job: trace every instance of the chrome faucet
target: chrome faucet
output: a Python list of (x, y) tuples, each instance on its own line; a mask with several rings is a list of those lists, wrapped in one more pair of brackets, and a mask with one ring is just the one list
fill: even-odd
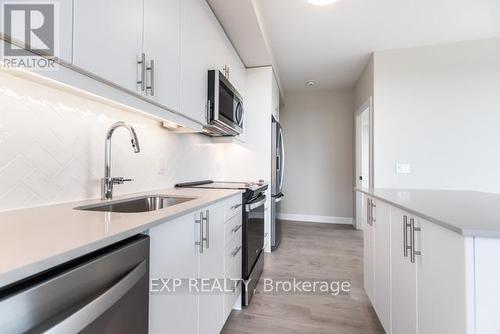
[(133, 179), (126, 179), (122, 177), (111, 177), (111, 139), (114, 132), (117, 128), (122, 127), (126, 128), (130, 132), (131, 142), (132, 146), (135, 153), (139, 153), (140, 149), (139, 142), (135, 131), (133, 127), (128, 124), (124, 122), (117, 122), (112, 125), (108, 131), (106, 136), (105, 153), (105, 164), (104, 177), (102, 180), (102, 200), (109, 200), (113, 198), (113, 188), (115, 184), (122, 184), (125, 182), (133, 181)]

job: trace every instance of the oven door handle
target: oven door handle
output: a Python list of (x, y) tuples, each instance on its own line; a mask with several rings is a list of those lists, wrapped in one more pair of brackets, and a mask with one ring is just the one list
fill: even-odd
[(249, 212), (265, 204), (266, 200), (266, 196), (264, 195), (260, 197), (259, 198), (259, 199), (252, 203), (246, 205), (246, 212)]

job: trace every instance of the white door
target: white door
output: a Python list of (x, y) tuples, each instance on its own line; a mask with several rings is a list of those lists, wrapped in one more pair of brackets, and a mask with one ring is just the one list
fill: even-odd
[(373, 226), (371, 225), (370, 212), (370, 206), (368, 203), (371, 199), (366, 196), (365, 201), (367, 202), (365, 207), (366, 209), (363, 213), (363, 241), (364, 263), (364, 289), (373, 305), (374, 297), (374, 259), (375, 255), (374, 253), (375, 249), (374, 230)]
[[(372, 150), (372, 119), (371, 98), (361, 106), (356, 113), (356, 117), (355, 121), (356, 125), (356, 169), (355, 173), (357, 182), (356, 185), (360, 189), (373, 187), (372, 166), (373, 157)], [(356, 215), (355, 226), (358, 230), (362, 228), (362, 214), (365, 202), (361, 193), (356, 192)]]
[(392, 334), (417, 334), (417, 268), (416, 264), (410, 262), (410, 256), (409, 252), (405, 255), (405, 238), (408, 244), (409, 240), (404, 237), (406, 231), (409, 238), (409, 226), (407, 229), (405, 224), (410, 222), (411, 217), (406, 213), (394, 207), (391, 211), (391, 283), (392, 287), (391, 291), (392, 319)]
[(465, 334), (467, 328), (466, 319), (466, 300), (465, 245), (465, 238), (457, 233), (450, 231), (430, 222), (421, 220), (420, 222), (421, 232), (416, 232), (416, 247), (423, 255), (416, 257), (418, 281), (418, 328), (420, 334), (439, 334), (444, 333)]
[(181, 5), (181, 88), (181, 113), (202, 123), (206, 123), (207, 84), (208, 80), (208, 70), (219, 69), (222, 67), (224, 54), (224, 46), (221, 39), (222, 29), (208, 4), (205, 0), (182, 0)]
[(137, 63), (137, 57), (142, 53), (143, 19), (143, 0), (127, 0), (126, 5), (120, 0), (74, 0), (74, 28), (73, 51), (73, 63), (78, 66), (96, 75), (131, 91), (137, 91), (138, 68)]
[[(154, 62), (154, 96), (152, 96), (151, 88), (146, 91), (148, 97), (161, 104), (176, 111), (180, 110), (180, 30), (181, 0), (144, 0), (144, 51), (149, 68), (153, 59)], [(151, 84), (150, 78), (151, 74), (150, 69), (148, 72), (148, 85)]]
[(374, 290), (373, 294), (374, 308), (386, 332), (390, 334), (391, 322), (391, 260), (391, 242), (390, 238), (391, 232), (391, 207), (383, 202), (378, 201), (375, 203), (374, 212), (375, 219), (374, 224), (374, 242), (375, 246), (374, 257)]
[[(195, 222), (195, 214), (189, 214), (164, 224), (158, 225), (150, 230), (150, 279), (196, 278), (198, 273), (198, 264), (199, 248), (195, 244), (199, 237), (199, 228)], [(198, 333), (198, 296), (194, 294), (178, 293), (180, 294), (151, 294), (150, 299), (150, 333), (154, 334), (175, 333)]]
[[(207, 239), (205, 243), (203, 252), (199, 257), (199, 278), (204, 279), (220, 279), (224, 278), (224, 259), (225, 255), (224, 250), (224, 236), (225, 232), (224, 227), (224, 201), (201, 211), (208, 218), (204, 222), (205, 238)], [(224, 295), (221, 293), (212, 293), (208, 294), (201, 294), (199, 297), (199, 334), (210, 334), (219, 333), (223, 327), (224, 319)]]

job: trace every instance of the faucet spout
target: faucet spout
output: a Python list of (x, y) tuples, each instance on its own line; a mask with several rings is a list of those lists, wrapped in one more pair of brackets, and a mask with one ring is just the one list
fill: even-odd
[(140, 153), (140, 146), (138, 138), (134, 128), (128, 124), (124, 122), (120, 121), (113, 124), (108, 131), (106, 135), (105, 154), (105, 162), (104, 177), (102, 180), (102, 199), (112, 199), (113, 195), (113, 188), (114, 184), (122, 184), (126, 181), (132, 181), (129, 179), (125, 179), (121, 177), (115, 178), (111, 177), (111, 141), (114, 131), (118, 128), (122, 127), (128, 130), (130, 135), (132, 147), (135, 153)]

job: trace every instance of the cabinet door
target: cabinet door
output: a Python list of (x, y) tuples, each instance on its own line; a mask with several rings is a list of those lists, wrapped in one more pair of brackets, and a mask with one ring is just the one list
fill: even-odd
[(375, 247), (374, 256), (374, 277), (373, 306), (386, 332), (390, 334), (391, 320), (391, 276), (390, 272), (391, 250), (390, 246), (391, 242), (390, 238), (391, 232), (391, 207), (383, 202), (377, 201), (373, 210), (375, 219), (374, 224), (374, 243)]
[(272, 84), (273, 90), (272, 94), (273, 102), (273, 108), (272, 113), (279, 121), (279, 107), (280, 93), (278, 84), (273, 71), (273, 86)]
[[(409, 223), (411, 217), (406, 213), (400, 210), (393, 208), (391, 212), (391, 293), (392, 297), (391, 301), (392, 307), (392, 334), (417, 334), (417, 268), (416, 264), (410, 262), (409, 252), (405, 258), (404, 253), (404, 217), (407, 217)], [(409, 227), (407, 236), (409, 236)]]
[(433, 223), (421, 220), (420, 222), (421, 232), (416, 232), (417, 250), (421, 251), (422, 255), (416, 258), (418, 282), (418, 329), (420, 334), (434, 334), (449, 333), (460, 334), (466, 332), (466, 298), (465, 239), (460, 235), (445, 229)]
[(174, 110), (179, 111), (180, 105), (180, 31), (181, 0), (144, 0), (144, 53), (146, 54), (147, 64), (154, 59), (155, 87), (154, 96), (150, 96), (149, 89), (146, 93), (151, 99), (161, 104)]
[(183, 0), (181, 4), (181, 107), (181, 113), (202, 123), (206, 123), (207, 84), (208, 80), (208, 70), (219, 69), (222, 67), (223, 57), (223, 46), (221, 38), (222, 30), (216, 18), (211, 9), (205, 0)]
[(143, 0), (127, 0), (126, 5), (120, 0), (74, 0), (74, 28), (73, 51), (73, 63), (78, 66), (96, 75), (131, 91), (137, 91), (137, 58), (142, 52), (143, 18)]
[[(195, 214), (190, 214), (174, 220), (157, 226), (150, 230), (151, 245), (150, 260), (150, 279), (165, 278), (196, 278), (198, 273), (198, 247), (194, 244), (199, 238), (199, 228), (195, 222)], [(150, 333), (154, 334), (173, 333), (198, 333), (198, 296), (194, 294), (151, 294), (150, 299)]]
[[(224, 203), (218, 203), (202, 211), (205, 216), (208, 211), (208, 219), (205, 223), (205, 236), (206, 240), (204, 251), (199, 258), (199, 278), (204, 279), (224, 279), (224, 236), (225, 232), (224, 227)], [(201, 294), (199, 297), (199, 334), (210, 334), (219, 333), (223, 327), (224, 317), (224, 295), (221, 293)]]
[(374, 297), (373, 299), (374, 283), (374, 251), (375, 247), (374, 240), (374, 229), (371, 224), (370, 217), (370, 213), (369, 198), (365, 197), (364, 203), (363, 216), (363, 241), (364, 263), (364, 285), (365, 291), (373, 305)]

